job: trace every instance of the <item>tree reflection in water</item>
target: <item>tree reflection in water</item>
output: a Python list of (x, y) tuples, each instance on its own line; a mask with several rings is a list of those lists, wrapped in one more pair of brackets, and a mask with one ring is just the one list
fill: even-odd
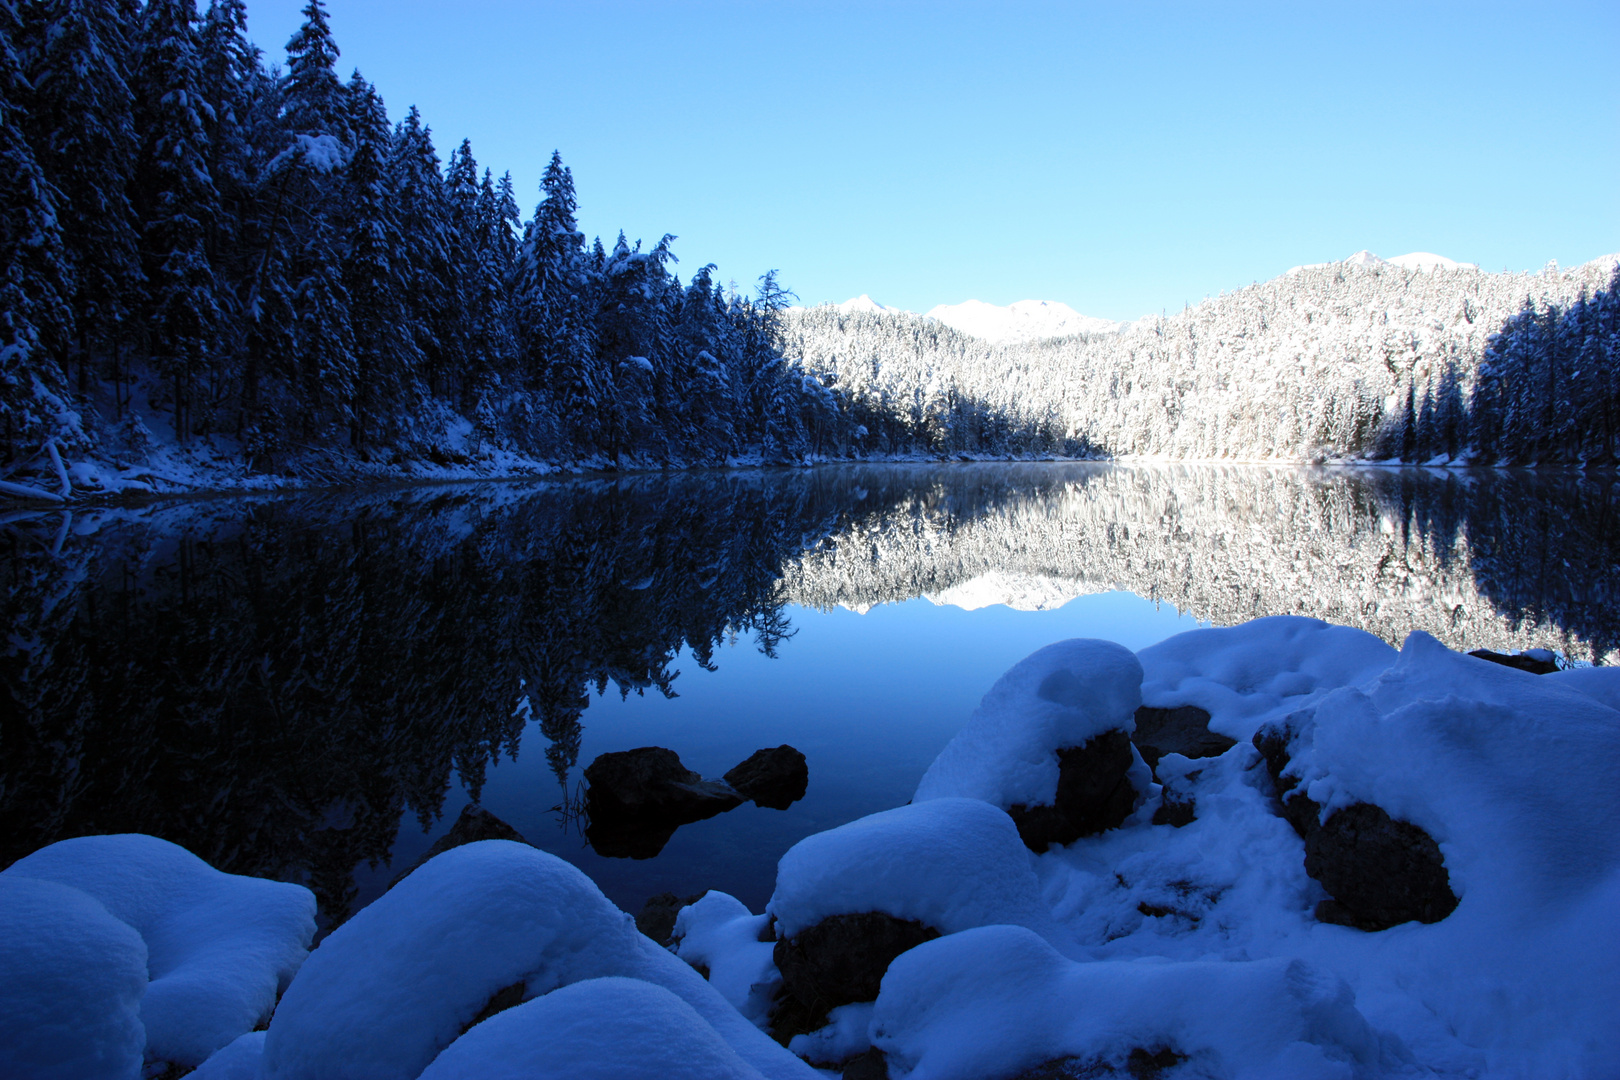
[(679, 474), (605, 482), (468, 486), (352, 496), (222, 499), (127, 510), (12, 515), (4, 524), (6, 644), (0, 666), (8, 702), (0, 719), (0, 866), (57, 838), (134, 830), (174, 839), (221, 869), (308, 883), (331, 926), (354, 907), (356, 866), (386, 862), (402, 816), (428, 824), (440, 817), (453, 772), (476, 800), (491, 761), (516, 754), (527, 722), (534, 720), (565, 803), (591, 690), (673, 694), (681, 648), (712, 670), (717, 646), (745, 634), (767, 653), (792, 646), (791, 605), (858, 607), (939, 592), (991, 574), (1133, 590), (1220, 624), (1289, 611), (1362, 626), (1397, 643), (1412, 628), (1427, 629), (1457, 648), (1553, 645), (1583, 658), (1603, 658), (1619, 644), (1614, 481), (1569, 475), (1066, 465), (853, 467), (792, 472)]

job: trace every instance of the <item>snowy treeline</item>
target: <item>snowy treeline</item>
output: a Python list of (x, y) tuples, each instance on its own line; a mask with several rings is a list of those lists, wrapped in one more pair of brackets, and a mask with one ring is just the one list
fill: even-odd
[(245, 0), (212, 0), (200, 15), (194, 0), (0, 0), (0, 427), (7, 462), (53, 438), (79, 450), (99, 434), (118, 454), (138, 459), (154, 434), (140, 416), (159, 418), (179, 442), (212, 437), (264, 469), (290, 450), (341, 447), (363, 460), (396, 451), (437, 460), (485, 444), (532, 456), (575, 459), (628, 454), (660, 461), (716, 461), (745, 452), (776, 459), (811, 451), (829, 437), (835, 403), (825, 388), (782, 359), (775, 337), (777, 312), (789, 295), (767, 274), (753, 300), (719, 287), (708, 265), (683, 282), (671, 272), (671, 242), (588, 244), (576, 227), (573, 177), (554, 154), (533, 217), (524, 223), (511, 179), (480, 167), (465, 140), (442, 163), (430, 130), (415, 108), (391, 125), (378, 90), (356, 72), (344, 82), (322, 0), (310, 0), (282, 71), (248, 42)]
[(818, 307), (787, 314), (789, 350), (839, 392), (880, 449), (912, 448), (942, 454), (1031, 450), (1121, 456), (1294, 461), (1357, 458), (1533, 463), (1613, 461), (1620, 408), (1620, 267), (1608, 257), (1562, 273), (1552, 266), (1538, 274), (1493, 274), (1466, 267), (1407, 268), (1380, 261), (1308, 267), (1201, 303), (1171, 317), (1146, 317), (1121, 331), (996, 346), (911, 313)]

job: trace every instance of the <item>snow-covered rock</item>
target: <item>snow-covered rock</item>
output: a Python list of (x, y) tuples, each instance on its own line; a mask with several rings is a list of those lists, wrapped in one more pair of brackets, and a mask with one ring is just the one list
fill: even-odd
[(896, 960), (886, 976), (869, 1025), (874, 1044), (885, 1052), (892, 1080), (961, 1080), (1014, 1075), (1045, 1062), (1066, 1057), (1123, 1067), (1132, 1050), (1170, 1050), (1187, 1058), (1191, 1076), (1341, 1080), (1375, 1075), (1383, 1055), (1378, 1037), (1355, 1007), (1353, 993), (1341, 979), (1297, 960), (1073, 963), (1030, 931), (994, 925), (924, 944)]
[(935, 928), (945, 934), (993, 923), (1021, 925), (1060, 942), (1061, 936), (1041, 898), (1029, 855), (1007, 815), (982, 801), (962, 798), (939, 798), (874, 814), (799, 841), (779, 861), (776, 887), (767, 910), (775, 918), (778, 938), (789, 939), (830, 916), (866, 912), (880, 912)]
[(151, 836), (126, 834), (75, 838), (50, 845), (15, 862), (0, 878), (24, 877), (53, 882), (82, 891), (139, 934), (146, 946), (149, 981), (140, 1005), (148, 1059), (194, 1067), (269, 1016), (279, 992), (289, 984), (306, 955), (315, 930), (315, 897), (302, 886), (222, 873), (179, 846)]
[(1143, 704), (1163, 708), (1195, 705), (1210, 713), (1209, 730), (1247, 743), (1261, 726), (1306, 706), (1334, 688), (1363, 683), (1389, 667), (1397, 657), (1396, 650), (1370, 633), (1299, 616), (1271, 616), (1232, 627), (1200, 629), (1176, 635), (1138, 653), (1143, 672), (1141, 691)]
[(914, 799), (919, 803), (942, 797), (974, 797), (1006, 810), (1016, 804), (1051, 805), (1058, 789), (1060, 767), (1057, 750), (1078, 747), (1110, 731), (1132, 732), (1136, 707), (1141, 706), (1142, 666), (1132, 652), (1112, 642), (1075, 638), (1042, 648), (1013, 667), (994, 684), (969, 720), (924, 773)]
[(521, 984), (523, 998), (531, 999), (588, 979), (619, 976), (655, 983), (684, 1001), (749, 1065), (773, 1080), (812, 1077), (807, 1068), (752, 1025), (688, 965), (637, 931), (632, 918), (614, 907), (581, 871), (554, 856), (511, 841), (489, 840), (458, 847), (431, 860), (331, 934), (313, 954), (283, 998), (266, 1036), (263, 1065), (264, 1080), (360, 1080), (416, 1077), (459, 1037), (498, 992)]
[(709, 983), (749, 1020), (762, 1028), (767, 1023), (770, 1006), (781, 980), (772, 959), (773, 942), (761, 939), (768, 927), (769, 915), (754, 915), (739, 900), (723, 892), (711, 891), (695, 903), (683, 907), (676, 918), (674, 951), (681, 959), (707, 970)]
[(763, 1074), (741, 1056), (690, 1004), (661, 986), (633, 978), (607, 977), (579, 981), (482, 1021), (445, 1050), (420, 1074), (423, 1080), (627, 1080), (648, 1076), (664, 1080), (763, 1080)]
[(1066, 304), (1053, 301), (1023, 300), (1002, 307), (977, 300), (969, 300), (959, 304), (934, 306), (925, 316), (959, 331), (995, 344), (1016, 343), (1081, 334), (1114, 333), (1124, 325), (1115, 321), (1082, 315)]
[(188, 1080), (259, 1080), (261, 1063), (266, 1032), (259, 1030), (242, 1035), (214, 1054), (197, 1069), (188, 1075)]
[(141, 997), (147, 986), (147, 948), (136, 931), (83, 891), (64, 885), (5, 872), (0, 875), (0, 1076), (44, 1080), (81, 1080), (86, 1077), (132, 1080), (141, 1076), (145, 1035), (140, 1016)]

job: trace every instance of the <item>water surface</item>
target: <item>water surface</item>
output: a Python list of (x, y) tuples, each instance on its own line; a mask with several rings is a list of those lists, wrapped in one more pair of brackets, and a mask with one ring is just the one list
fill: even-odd
[[(1106, 637), (1137, 649), (1194, 626), (1293, 612), (1359, 626), (1396, 643), (1418, 628), (1457, 648), (1546, 646), (1600, 662), (1616, 648), (1619, 562), (1613, 480), (1575, 475), (1080, 465), (948, 465), (709, 473), (208, 501), (87, 512), (13, 515), (3, 523), (6, 716), (0, 722), (0, 865), (57, 838), (135, 830), (178, 841), (220, 868), (308, 883), (331, 926), (374, 897), (475, 799), (537, 844), (581, 866), (615, 902), (633, 911), (653, 893), (729, 890), (758, 911), (770, 894), (777, 857), (800, 837), (906, 801), (922, 772), (1000, 673), (1037, 647), (1070, 636)], [(795, 745), (810, 763), (809, 792), (785, 812), (749, 806), (680, 829), (655, 859), (613, 859), (590, 850), (575, 813), (581, 769), (602, 752), (661, 744), (706, 776), (718, 776), (759, 747)]]

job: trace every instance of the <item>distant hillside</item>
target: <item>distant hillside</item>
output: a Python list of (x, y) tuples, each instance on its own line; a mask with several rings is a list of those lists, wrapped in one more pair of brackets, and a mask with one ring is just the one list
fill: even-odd
[(1620, 270), (1620, 257), (1607, 256), (1564, 272), (1553, 266), (1537, 274), (1490, 273), (1423, 252), (1387, 261), (1364, 251), (1340, 263), (1298, 267), (1277, 278), (1214, 298), (1169, 317), (1147, 317), (1117, 331), (997, 344), (923, 316), (861, 304), (793, 310), (785, 315), (785, 351), (831, 386), (866, 429), (869, 448), (887, 451), (910, 445), (947, 455), (1035, 449), (1104, 456), (1277, 461), (1396, 459), (1411, 461), (1611, 462), (1620, 425)]

